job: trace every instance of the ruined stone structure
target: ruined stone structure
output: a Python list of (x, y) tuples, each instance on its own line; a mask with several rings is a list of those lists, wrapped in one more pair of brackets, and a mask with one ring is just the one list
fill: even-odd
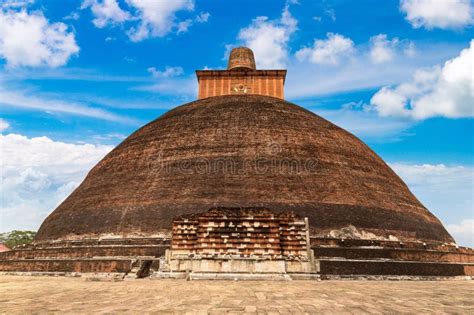
[(199, 255), (205, 257), (209, 257), (233, 255), (241, 257), (260, 256), (267, 256), (271, 258), (290, 257), (308, 257), (309, 234), (307, 235), (308, 227), (304, 220), (298, 219), (293, 213), (284, 213), (276, 214), (265, 208), (214, 208), (205, 213), (194, 215), (185, 215), (173, 221), (171, 249), (175, 255)]
[(227, 277), (234, 279), (236, 274), (259, 276), (275, 274), (298, 278), (323, 278), (364, 276), (387, 277), (397, 276), (436, 277), (470, 276), (474, 274), (474, 251), (468, 248), (459, 248), (439, 220), (422, 205), (403, 182), (378, 155), (352, 134), (313, 113), (283, 99), (284, 70), (256, 70), (253, 55), (248, 48), (239, 48), (230, 53), (228, 71), (198, 70), (199, 100), (177, 107), (134, 132), (93, 168), (80, 186), (45, 219), (33, 244), (0, 254), (0, 272), (94, 272), (127, 274), (141, 276), (188, 276), (192, 278)]
[(292, 213), (275, 213), (265, 208), (214, 208), (202, 214), (186, 215), (175, 219), (173, 223), (171, 246), (168, 258), (169, 270), (176, 272), (191, 270), (195, 272), (266, 272), (285, 273), (289, 271), (294, 272), (312, 272), (313, 258), (310, 243), (308, 224), (307, 220), (301, 220)]

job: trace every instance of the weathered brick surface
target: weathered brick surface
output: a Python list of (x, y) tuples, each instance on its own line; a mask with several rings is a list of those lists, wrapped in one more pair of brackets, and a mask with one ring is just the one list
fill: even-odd
[(348, 259), (368, 260), (373, 259), (385, 259), (405, 261), (436, 262), (447, 262), (470, 263), (474, 263), (474, 254), (459, 253), (455, 251), (421, 250), (423, 249), (406, 249), (384, 248), (358, 248), (336, 247), (319, 247), (314, 249), (315, 257), (317, 259), (327, 257), (338, 257)]
[[(351, 225), (381, 236), (392, 235), (403, 241), (414, 240), (449, 242), (454, 241), (441, 224), (413, 195), (397, 175), (371, 150), (356, 137), (305, 109), (276, 98), (254, 95), (230, 95), (204, 99), (176, 108), (132, 134), (92, 169), (84, 181), (44, 222), (37, 234), (37, 240), (91, 237), (95, 235), (139, 233), (145, 236), (154, 234), (158, 231), (169, 232), (174, 218), (179, 215), (203, 212), (214, 206), (231, 207), (265, 207), (275, 212), (293, 211), (300, 217), (308, 217), (312, 234), (319, 234)], [(247, 166), (234, 174), (222, 168), (201, 171), (207, 165), (214, 166), (223, 160), (232, 162), (236, 167)], [(265, 158), (267, 170), (263, 173), (248, 163), (260, 158)], [(308, 166), (295, 173), (284, 165), (289, 160)]]
[(403, 241), (378, 240), (376, 239), (360, 239), (342, 238), (320, 237), (310, 237), (311, 248), (326, 247), (377, 247), (389, 249), (391, 248), (398, 249), (410, 249), (429, 250), (453, 252), (463, 254), (474, 255), (474, 249), (465, 247), (458, 247), (452, 244), (448, 244), (440, 242)]
[(372, 261), (366, 260), (362, 261), (352, 260), (323, 260), (319, 260), (320, 268), (320, 274), (325, 275), (387, 275), (410, 276), (462, 276), (466, 275), (471, 276), (470, 272), (472, 267), (461, 264), (452, 263), (420, 262), (379, 261)]
[(49, 259), (15, 260), (0, 260), (0, 271), (31, 272), (70, 272), (93, 273), (127, 273), (131, 268), (132, 260), (128, 259)]
[(228, 254), (244, 256), (303, 257), (307, 257), (306, 223), (291, 213), (276, 214), (265, 208), (215, 208), (204, 213), (196, 215), (181, 216), (173, 222), (172, 247), (173, 252), (196, 254), (201, 256), (212, 255), (224, 255)]
[(127, 245), (129, 246), (85, 246), (63, 247), (31, 248), (22, 249), (21, 248), (0, 254), (0, 259), (22, 259), (55, 258), (87, 258), (109, 256), (109, 257), (118, 256), (145, 256), (160, 257), (164, 255), (165, 251), (170, 246), (164, 245), (133, 246)]
[(161, 238), (132, 238), (130, 239), (99, 239), (67, 240), (50, 242), (34, 243), (27, 246), (22, 246), (7, 252), (0, 253), (0, 271), (37, 272), (81, 272), (85, 273), (94, 272), (114, 273), (115, 272), (127, 272), (130, 268), (131, 261), (142, 258), (152, 259), (164, 256), (165, 250), (169, 248), (170, 244), (170, 240)]
[(154, 245), (156, 246), (161, 245), (165, 246), (170, 244), (170, 238), (166, 237), (150, 237), (148, 238), (118, 238), (108, 239), (100, 238), (102, 239), (93, 238), (69, 239), (65, 239), (50, 241), (49, 240), (43, 241), (36, 241), (28, 245), (27, 248), (36, 249), (54, 247), (63, 247), (86, 246), (113, 246), (117, 245), (124, 246), (137, 246)]

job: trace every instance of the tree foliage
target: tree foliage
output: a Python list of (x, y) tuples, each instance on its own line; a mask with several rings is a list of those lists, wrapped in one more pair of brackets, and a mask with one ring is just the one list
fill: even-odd
[(13, 231), (5, 233), (0, 233), (0, 242), (3, 243), (7, 246), (12, 249), (17, 246), (25, 244), (28, 244), (32, 242), (36, 234), (36, 232), (32, 231), (27, 231), (13, 230)]

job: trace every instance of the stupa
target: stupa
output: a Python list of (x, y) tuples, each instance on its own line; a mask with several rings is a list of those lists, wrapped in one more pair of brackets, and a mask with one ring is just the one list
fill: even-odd
[(284, 99), (285, 70), (257, 70), (252, 50), (244, 46), (231, 50), (227, 70), (197, 70), (198, 100), (175, 108), (131, 134), (94, 167), (80, 186), (45, 219), (31, 245), (0, 254), (0, 271), (13, 272), (80, 273), (114, 273), (137, 276), (209, 278), (262, 277), (303, 278), (366, 277), (443, 277), (472, 276), (474, 272), (474, 254), (472, 249), (459, 247), (437, 218), (417, 200), (405, 184), (381, 158), (357, 137), (319, 116)]

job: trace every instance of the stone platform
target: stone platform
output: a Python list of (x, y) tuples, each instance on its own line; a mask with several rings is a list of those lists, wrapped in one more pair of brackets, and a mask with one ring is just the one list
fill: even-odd
[(311, 244), (315, 259), (318, 265), (318, 272), (323, 280), (337, 276), (365, 276), (370, 279), (374, 276), (402, 276), (425, 277), (429, 278), (435, 276), (440, 278), (447, 277), (466, 276), (470, 277), (474, 276), (474, 249), (459, 247), (438, 243), (406, 242), (379, 240), (320, 238), (312, 237)]
[(258, 283), (246, 281), (208, 281), (162, 280), (93, 281), (86, 281), (82, 278), (30, 277), (0, 276), (0, 297), (1, 311), (10, 314), (40, 313), (83, 314), (97, 313), (120, 314), (126, 313), (193, 314), (223, 314), (227, 313), (264, 314), (309, 314), (410, 313), (435, 313), (472, 314), (474, 310), (474, 281), (332, 281), (259, 281)]
[[(310, 241), (315, 264), (313, 273), (281, 271), (273, 274), (289, 274), (292, 279), (312, 279), (357, 278), (364, 277), (370, 279), (403, 279), (407, 277), (411, 279), (441, 279), (474, 276), (474, 253), (472, 249), (437, 243), (405, 242), (391, 241), (344, 239), (312, 237)], [(39, 273), (84, 275), (101, 273), (105, 275), (112, 273), (130, 277), (150, 275), (154, 278), (172, 277), (187, 278), (185, 269), (167, 276), (163, 268), (165, 251), (171, 248), (171, 239), (157, 238), (135, 238), (133, 239), (101, 239), (78, 241), (68, 241), (33, 244), (0, 254), (0, 272), (19, 272), (24, 274)], [(197, 272), (193, 279), (204, 278), (235, 278), (230, 270), (224, 268), (219, 276), (212, 275), (212, 272)], [(229, 259), (224, 264), (236, 263)], [(250, 270), (249, 274), (255, 273)]]

